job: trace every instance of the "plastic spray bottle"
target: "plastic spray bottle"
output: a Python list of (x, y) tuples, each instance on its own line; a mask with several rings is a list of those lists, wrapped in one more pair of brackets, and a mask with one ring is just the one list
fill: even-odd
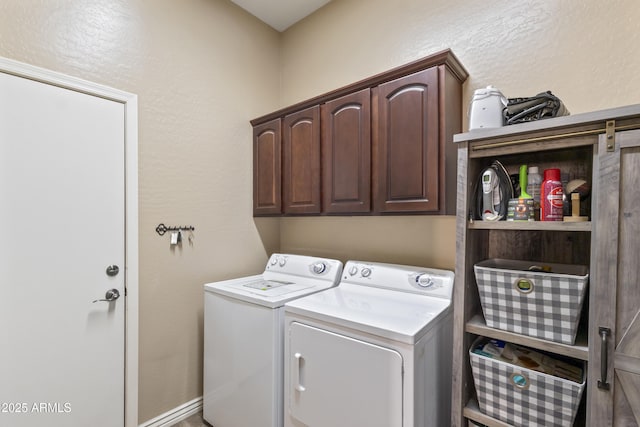
[(544, 172), (544, 181), (542, 182), (540, 196), (540, 221), (563, 221), (563, 196), (564, 194), (561, 179), (560, 169), (554, 168), (552, 169), (546, 169)]

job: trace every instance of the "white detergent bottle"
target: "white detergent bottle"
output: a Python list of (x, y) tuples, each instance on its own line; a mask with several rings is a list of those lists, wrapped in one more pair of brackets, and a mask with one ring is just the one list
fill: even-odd
[(526, 191), (534, 200), (534, 216), (535, 220), (540, 220), (540, 195), (542, 180), (542, 176), (540, 175), (538, 167), (533, 166), (528, 168), (528, 179)]

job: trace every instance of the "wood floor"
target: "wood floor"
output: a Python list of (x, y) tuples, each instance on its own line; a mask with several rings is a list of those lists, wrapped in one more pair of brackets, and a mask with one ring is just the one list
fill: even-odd
[(181, 421), (174, 425), (174, 427), (212, 427), (210, 424), (203, 420), (202, 416), (202, 412), (193, 415), (186, 419)]

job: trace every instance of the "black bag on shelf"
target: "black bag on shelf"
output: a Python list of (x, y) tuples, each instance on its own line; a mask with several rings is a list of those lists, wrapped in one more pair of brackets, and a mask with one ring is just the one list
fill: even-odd
[(560, 99), (553, 95), (550, 91), (546, 91), (535, 96), (523, 98), (509, 98), (507, 105), (503, 110), (504, 125), (508, 125), (561, 116), (569, 115), (569, 112)]

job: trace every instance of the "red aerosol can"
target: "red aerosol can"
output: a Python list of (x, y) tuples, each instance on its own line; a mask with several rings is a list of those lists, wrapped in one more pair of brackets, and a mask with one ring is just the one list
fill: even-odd
[(563, 186), (562, 186), (560, 169), (554, 168), (552, 169), (546, 169), (544, 172), (544, 179), (541, 186), (540, 199), (540, 221), (563, 221)]

